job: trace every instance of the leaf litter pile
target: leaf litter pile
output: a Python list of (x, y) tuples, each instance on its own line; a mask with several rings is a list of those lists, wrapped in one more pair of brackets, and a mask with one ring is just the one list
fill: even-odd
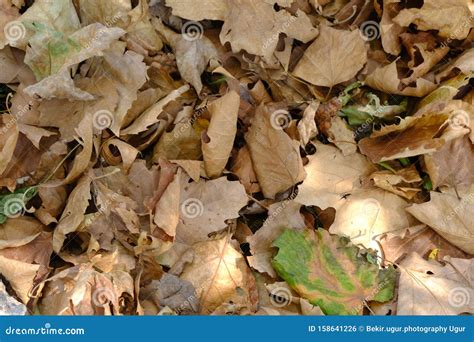
[(244, 315), (454, 315), (474, 313), (474, 35), (474, 4), (467, 0), (200, 0), (0, 0), (0, 187), (0, 313), (58, 315), (187, 315), (191, 314)]

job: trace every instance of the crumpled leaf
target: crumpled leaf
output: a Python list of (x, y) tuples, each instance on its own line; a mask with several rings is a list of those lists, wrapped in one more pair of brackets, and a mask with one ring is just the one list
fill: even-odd
[(264, 196), (268, 198), (274, 198), (277, 193), (284, 191), (301, 181), (305, 178), (305, 173), (299, 151), (299, 144), (291, 139), (281, 128), (277, 126), (277, 115), (272, 115), (264, 105), (260, 105), (257, 109), (253, 122), (245, 138), (247, 142), (256, 174)]
[(44, 298), (40, 305), (39, 309), (42, 315), (91, 315), (95, 314), (110, 315), (114, 310), (118, 311), (119, 306), (118, 302), (120, 294), (117, 293), (113, 283), (106, 275), (95, 270), (91, 264), (83, 264), (73, 267), (67, 268), (47, 280), (44, 292)]
[(414, 198), (421, 190), (419, 187), (422, 183), (422, 179), (417, 171), (415, 166), (413, 166), (396, 171), (395, 173), (390, 171), (378, 171), (373, 173), (370, 177), (374, 182), (374, 185), (380, 188), (388, 191), (410, 200)]
[(467, 37), (472, 26), (471, 21), (471, 12), (468, 7), (466, 1), (462, 0), (424, 0), (422, 8), (414, 8), (404, 9), (392, 20), (402, 26), (407, 27), (411, 24), (415, 24), (419, 30), (425, 31), (432, 30), (438, 30), (440, 36), (452, 39), (463, 39)]
[(0, 174), (2, 174), (6, 169), (12, 157), (16, 147), (19, 135), (19, 131), (18, 127), (17, 122), (13, 116), (8, 114), (3, 114), (1, 117), (2, 124), (0, 129), (2, 133), (0, 136)]
[(370, 158), (374, 163), (396, 159), (410, 157), (435, 152), (442, 148), (446, 142), (463, 135), (463, 131), (459, 129), (449, 129), (449, 122), (450, 116), (444, 113), (414, 117), (408, 117), (404, 119), (397, 125), (384, 126), (381, 130), (373, 132), (370, 137), (362, 139), (359, 143), (359, 147), (362, 153)]
[(211, 117), (208, 130), (205, 133), (205, 138), (202, 144), (203, 157), (206, 174), (212, 178), (219, 177), (224, 169), (229, 158), (237, 131), (237, 122), (240, 103), (240, 97), (236, 92), (232, 91), (219, 99), (211, 103), (208, 107)]
[(153, 22), (158, 31), (162, 33), (172, 47), (175, 53), (177, 66), (183, 79), (192, 84), (198, 94), (202, 91), (202, 86), (201, 75), (207, 67), (211, 59), (217, 59), (217, 50), (212, 41), (202, 34), (202, 32), (199, 32), (200, 36), (192, 37), (186, 35), (186, 31), (182, 34), (177, 34), (164, 26), (159, 20), (153, 21)]
[(104, 50), (108, 49), (112, 43), (122, 36), (126, 32), (119, 28), (110, 28), (106, 27), (101, 24), (96, 23), (85, 27), (68, 36), (64, 36), (63, 33), (55, 31), (50, 32), (48, 28), (40, 28), (30, 40), (25, 57), (25, 63), (30, 66), (38, 80), (41, 80), (48, 76), (65, 71), (70, 67), (80, 63), (83, 61), (95, 56), (101, 56)]
[(181, 173), (178, 172), (171, 183), (166, 188), (156, 205), (155, 210), (154, 222), (159, 228), (163, 229), (166, 234), (172, 237), (176, 236), (176, 229), (179, 223), (180, 211), (180, 193)]
[(41, 266), (39, 265), (29, 263), (7, 258), (0, 255), (0, 272), (9, 282), (15, 292), (23, 304), (27, 304), (30, 299), (29, 293), (33, 286), (35, 277), (36, 277), (38, 271)]
[[(34, 2), (22, 16), (15, 22), (14, 26), (15, 30), (12, 35), (13, 39), (6, 39), (6, 42), (11, 46), (25, 50), (28, 42), (33, 35), (36, 27), (48, 28), (62, 33), (68, 35), (81, 28), (78, 15), (71, 0), (39, 0)], [(0, 40), (0, 49), (3, 45), (2, 43)]]
[(249, 283), (245, 281), (246, 275), (249, 271), (244, 258), (232, 245), (231, 240), (227, 237), (221, 238), (223, 239), (197, 243), (193, 245), (194, 257), (192, 263), (185, 267), (180, 277), (183, 280), (191, 282), (196, 290), (199, 299), (201, 310), (201, 314), (208, 314), (214, 311), (218, 306), (231, 299), (239, 291), (244, 291), (247, 298), (249, 290)]
[(447, 257), (445, 259), (446, 264), (444, 267), (440, 264), (434, 261), (427, 261), (414, 252), (402, 262), (400, 267), (401, 271), (397, 309), (397, 315), (457, 315), (463, 313), (474, 313), (474, 308), (472, 300), (474, 293), (474, 283), (472, 277), (472, 272), (474, 268), (474, 259), (459, 259)]
[(273, 265), (280, 276), (297, 292), (312, 304), (320, 307), (324, 314), (331, 315), (359, 315), (368, 301), (386, 302), (393, 298), (396, 274), (394, 268), (379, 269), (375, 257), (370, 252), (348, 244), (347, 240), (335, 235), (330, 235), (327, 231), (321, 230), (300, 232), (287, 229), (273, 244), (280, 249), (273, 260)]
[(439, 150), (433, 153), (424, 155), (424, 160), (426, 167), (434, 188), (445, 185), (456, 187), (468, 186), (474, 183), (474, 145), (467, 135), (466, 136), (455, 139), (448, 142)]
[(78, 182), (76, 186), (69, 196), (68, 201), (59, 222), (54, 231), (53, 240), (53, 247), (55, 252), (59, 253), (67, 234), (75, 231), (84, 219), (85, 212), (89, 204), (89, 200), (91, 199), (90, 188), (92, 180), (91, 175), (86, 173)]
[(316, 153), (309, 157), (309, 163), (305, 165), (305, 169), (307, 176), (305, 180), (299, 187), (298, 195), (294, 200), (305, 205), (314, 205), (324, 209), (332, 206), (345, 195), (360, 187), (364, 178), (369, 176), (375, 169), (363, 155), (355, 154), (346, 157), (336, 148), (332, 146), (323, 144), (319, 142), (315, 144), (316, 148)]
[(309, 17), (302, 11), (298, 9), (295, 16), (283, 9), (277, 12), (273, 6), (277, 1), (262, 1), (256, 2), (252, 0), (236, 0), (229, 3), (230, 7), (229, 11), (226, 16), (220, 35), (220, 40), (223, 45), (227, 42), (230, 42), (233, 52), (238, 52), (244, 50), (251, 54), (264, 57), (264, 59), (269, 60), (276, 49), (278, 43), (278, 39), (273, 37), (278, 37), (281, 32), (290, 37), (305, 43), (315, 38), (318, 33), (317, 29), (313, 27)]
[(312, 84), (320, 86), (331, 87), (337, 84), (350, 80), (360, 71), (367, 61), (367, 53), (365, 43), (358, 30), (350, 31), (337, 30), (327, 26), (322, 26), (320, 35), (309, 47), (295, 68), (293, 74)]
[(399, 35), (403, 32), (403, 28), (392, 20), (396, 15), (398, 13), (400, 0), (383, 0), (383, 11), (382, 18), (380, 24), (380, 32), (382, 44), (384, 51), (393, 55), (398, 55), (401, 51)]
[(409, 86), (403, 87), (397, 71), (397, 61), (393, 61), (392, 63), (378, 68), (366, 77), (365, 82), (367, 85), (375, 89), (388, 93), (408, 96), (421, 97), (425, 96), (436, 88), (436, 86), (432, 81), (422, 78), (418, 78), (413, 86)]
[(461, 258), (467, 258), (469, 255), (448, 242), (444, 239), (432, 229), (423, 224), (407, 228), (403, 234), (387, 233), (380, 237), (379, 242), (382, 247), (384, 258), (387, 264), (397, 263), (398, 264), (408, 255), (415, 253), (425, 258), (433, 259), (430, 254), (436, 251), (435, 260), (440, 261), (446, 256)]
[(431, 227), (447, 240), (461, 249), (470, 254), (474, 254), (474, 199), (472, 194), (467, 194), (460, 198), (453, 194), (433, 192), (430, 191), (431, 201), (419, 204), (414, 204), (406, 210), (420, 221)]
[(180, 198), (180, 221), (176, 231), (176, 241), (190, 245), (194, 243), (205, 241), (209, 239), (209, 234), (219, 231), (227, 227), (226, 220), (238, 217), (239, 210), (243, 208), (248, 202), (248, 198), (244, 188), (239, 182), (232, 182), (223, 177), (211, 181), (195, 183), (187, 183), (187, 178), (183, 176)]

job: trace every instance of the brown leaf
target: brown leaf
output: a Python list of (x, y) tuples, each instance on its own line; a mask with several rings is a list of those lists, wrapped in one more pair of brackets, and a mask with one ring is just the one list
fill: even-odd
[(445, 258), (446, 264), (444, 267), (439, 263), (432, 261), (426, 261), (417, 254), (413, 253), (401, 263), (401, 271), (397, 310), (397, 315), (457, 315), (463, 313), (473, 313), (474, 309), (472, 299), (474, 295), (474, 284), (472, 278), (474, 259), (458, 259), (447, 257)]
[(236, 92), (232, 91), (215, 101), (211, 103), (208, 107), (211, 117), (208, 130), (205, 134), (205, 138), (202, 144), (203, 157), (206, 173), (209, 177), (214, 178), (219, 177), (222, 173), (228, 161), (233, 145), (237, 130), (237, 123), (240, 101), (240, 97)]
[(271, 114), (265, 106), (261, 105), (257, 109), (253, 122), (245, 138), (247, 142), (254, 167), (260, 186), (265, 197), (270, 198), (274, 198), (277, 193), (287, 190), (305, 178), (305, 174), (299, 152), (299, 144), (288, 136), (277, 124), (278, 110)]
[(460, 248), (467, 253), (474, 254), (474, 196), (470, 193), (466, 194), (459, 198), (453, 194), (432, 192), (430, 201), (422, 204), (414, 204), (406, 210), (419, 220), (432, 228), (448, 241)]
[[(367, 61), (367, 53), (364, 40), (358, 30), (350, 31), (337, 30), (327, 26), (322, 26), (320, 35), (305, 52), (302, 58), (294, 70), (293, 74), (312, 84), (320, 86), (331, 87), (335, 85), (349, 80), (355, 76), (360, 71)], [(351, 53), (346, 52), (351, 51)]]

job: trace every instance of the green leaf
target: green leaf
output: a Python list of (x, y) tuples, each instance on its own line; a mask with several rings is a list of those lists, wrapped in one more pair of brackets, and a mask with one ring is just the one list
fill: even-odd
[(278, 274), (297, 292), (312, 304), (319, 306), (326, 315), (355, 315), (361, 313), (367, 301), (385, 302), (392, 299), (395, 285), (396, 272), (393, 267), (382, 269), (376, 264), (376, 256), (369, 251), (350, 244), (350, 239), (330, 234), (325, 230), (319, 229), (315, 231), (298, 232), (293, 230), (287, 230), (272, 244), (280, 249), (274, 258), (272, 264)]

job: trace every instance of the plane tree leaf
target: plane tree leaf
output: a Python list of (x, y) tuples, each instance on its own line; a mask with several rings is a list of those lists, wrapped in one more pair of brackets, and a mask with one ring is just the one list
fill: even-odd
[(292, 230), (287, 230), (273, 242), (279, 250), (273, 261), (273, 265), (278, 274), (297, 292), (312, 304), (319, 306), (326, 315), (359, 315), (368, 301), (386, 302), (392, 299), (394, 290), (396, 273), (393, 268), (380, 269), (376, 261), (376, 257), (369, 251), (350, 244), (348, 239), (337, 235), (331, 235), (325, 230), (299, 232)]

